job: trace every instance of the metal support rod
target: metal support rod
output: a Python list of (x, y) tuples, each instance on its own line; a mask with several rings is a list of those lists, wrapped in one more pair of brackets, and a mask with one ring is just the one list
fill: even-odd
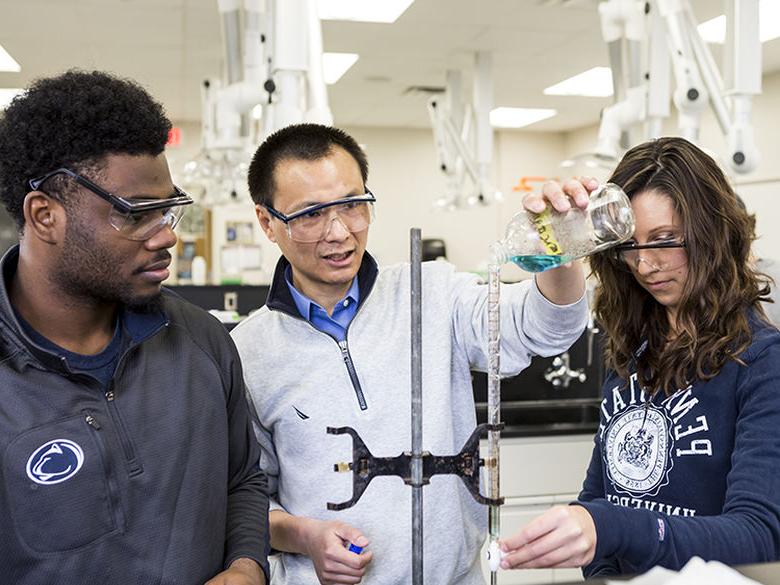
[(412, 533), (413, 585), (423, 585), (423, 490), (422, 427), (422, 326), (421, 315), (422, 311), (421, 294), (421, 230), (413, 227), (410, 231), (411, 278), (410, 282), (411, 294), (411, 423), (412, 445), (411, 473), (412, 497)]

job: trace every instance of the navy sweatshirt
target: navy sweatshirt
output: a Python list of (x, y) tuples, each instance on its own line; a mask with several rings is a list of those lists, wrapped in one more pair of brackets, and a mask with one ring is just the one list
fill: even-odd
[(754, 341), (741, 356), (744, 366), (730, 360), (716, 377), (708, 381), (698, 381), (668, 397), (661, 393), (650, 399), (637, 384), (635, 372), (627, 382), (611, 372), (605, 380), (600, 423), (591, 460), (578, 502), (589, 511), (595, 522), (597, 541), (594, 561), (584, 569), (585, 576), (643, 572), (657, 565), (678, 571), (693, 555), (734, 565), (778, 560), (780, 556), (780, 334), (776, 329), (753, 320)]

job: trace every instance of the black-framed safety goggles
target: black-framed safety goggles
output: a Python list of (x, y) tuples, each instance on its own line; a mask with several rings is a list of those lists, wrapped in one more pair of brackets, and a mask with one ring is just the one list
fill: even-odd
[(146, 240), (167, 225), (174, 229), (184, 212), (184, 206), (194, 203), (190, 196), (174, 184), (174, 196), (165, 198), (146, 198), (130, 199), (110, 193), (82, 175), (70, 169), (62, 167), (27, 182), (31, 190), (44, 192), (42, 186), (49, 178), (63, 174), (71, 178), (80, 185), (108, 202), (111, 206), (109, 217), (109, 224), (126, 238), (134, 240)]
[[(616, 246), (612, 248), (618, 259), (633, 268), (638, 268), (640, 261), (644, 261), (655, 269), (662, 270), (674, 269), (683, 264), (686, 260), (685, 254), (677, 254), (674, 250), (687, 248), (687, 243), (683, 240), (671, 240), (667, 241), (651, 242), (645, 244), (629, 243)], [(641, 253), (642, 250), (652, 250), (657, 251), (644, 258)]]
[(289, 235), (292, 240), (304, 243), (316, 242), (325, 237), (333, 219), (330, 218), (331, 213), (322, 213), (327, 210), (333, 210), (340, 221), (351, 232), (358, 232), (366, 229), (375, 216), (373, 204), (377, 201), (372, 191), (366, 190), (365, 195), (350, 196), (311, 206), (291, 214), (287, 215), (266, 204), (264, 206), (273, 217), (285, 223)]
[(161, 199), (155, 198), (145, 199), (136, 201), (112, 194), (85, 177), (67, 168), (62, 167), (37, 178), (29, 180), (29, 186), (34, 190), (40, 190), (41, 185), (51, 177), (61, 174), (65, 174), (87, 189), (99, 196), (123, 213), (137, 213), (183, 205), (193, 204), (193, 199), (178, 187), (174, 185), (175, 196)]

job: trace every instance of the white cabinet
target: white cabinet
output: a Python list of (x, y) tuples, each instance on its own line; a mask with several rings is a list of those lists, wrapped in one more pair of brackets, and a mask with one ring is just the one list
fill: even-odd
[[(513, 534), (532, 519), (552, 506), (558, 504), (565, 504), (575, 499), (581, 487), (593, 447), (593, 437), (589, 435), (573, 435), (569, 436), (516, 438), (501, 439), (501, 494), (506, 500), (501, 509), (501, 535), (506, 536)], [(583, 580), (579, 569), (540, 569), (534, 570), (498, 571), (498, 585), (524, 585), (563, 582)], [(489, 570), (483, 553), (483, 571), (487, 583), (491, 582)], [(484, 441), (480, 452), (487, 453)]]

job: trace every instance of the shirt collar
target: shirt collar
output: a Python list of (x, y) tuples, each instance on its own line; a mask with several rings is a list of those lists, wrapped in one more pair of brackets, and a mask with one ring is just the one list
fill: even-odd
[[(14, 352), (20, 342), (40, 362), (53, 369), (68, 372), (58, 355), (37, 344), (26, 332), (15, 316), (7, 291), (7, 287), (17, 269), (19, 257), (19, 245), (17, 244), (7, 251), (0, 261), (0, 331), (3, 335), (3, 341), (7, 342), (11, 334), (18, 340), (14, 347)], [(138, 313), (133, 311), (128, 307), (123, 307), (120, 321), (133, 343), (139, 343), (154, 335), (169, 322), (164, 310), (147, 313)], [(0, 356), (6, 350), (0, 342)]]
[[(292, 283), (292, 274), (291, 265), (288, 265), (285, 270), (285, 280), (292, 296), (296, 307), (301, 316), (310, 322), (312, 315), (312, 309), (315, 307), (325, 311), (322, 307), (299, 291)], [(345, 302), (348, 298), (353, 305), (359, 303), (359, 294), (358, 277), (355, 276), (346, 294), (336, 305), (336, 307), (343, 306)]]

